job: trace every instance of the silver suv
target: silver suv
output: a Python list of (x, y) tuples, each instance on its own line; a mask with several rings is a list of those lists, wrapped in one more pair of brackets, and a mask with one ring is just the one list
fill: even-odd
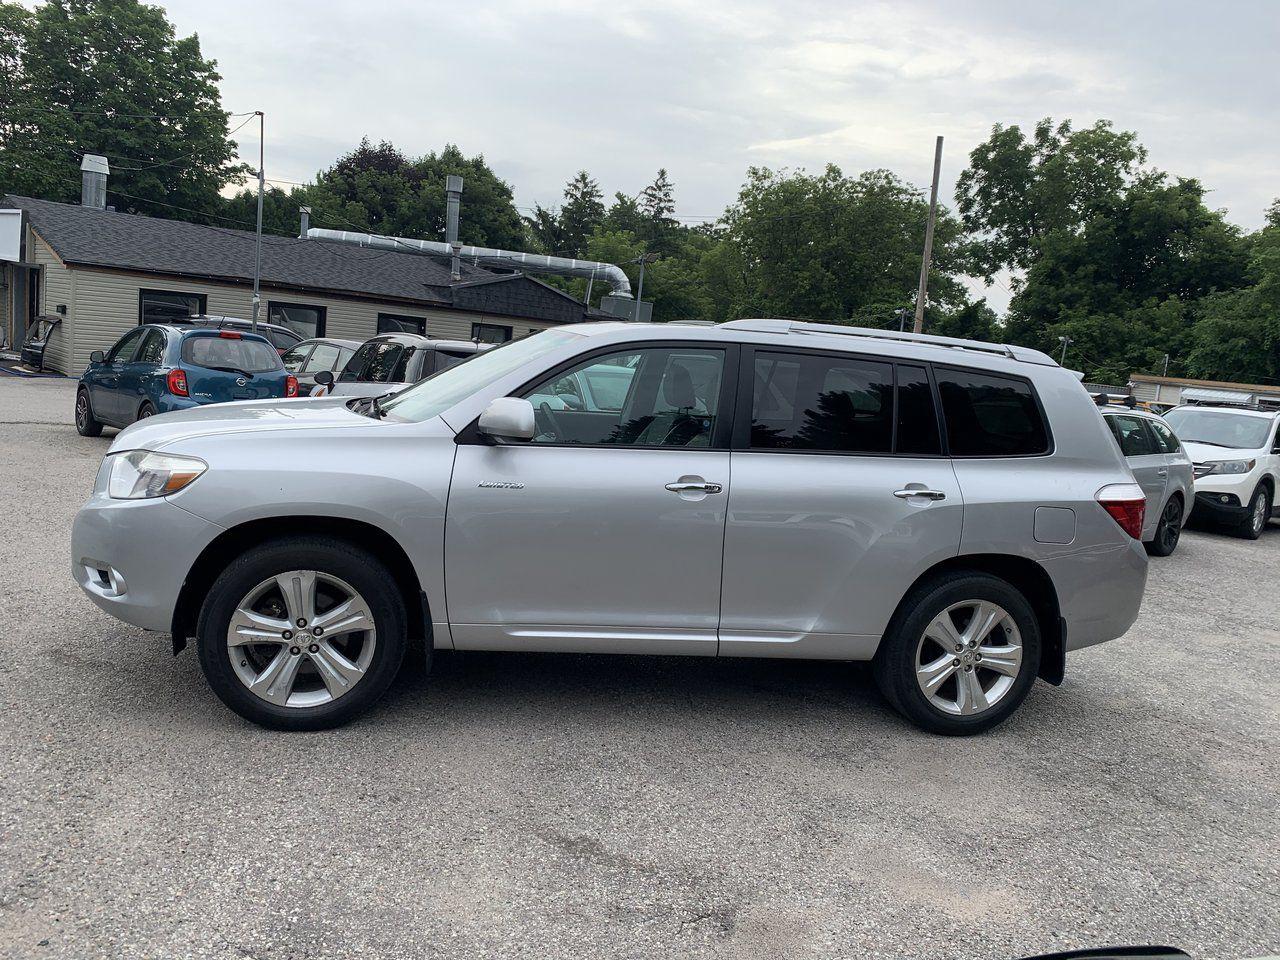
[(386, 691), (411, 642), (433, 649), (604, 652), (866, 660), (891, 705), (925, 729), (954, 735), (983, 731), (1014, 712), (1038, 676), (1055, 685), (1062, 680), (1066, 652), (1121, 636), (1137, 616), (1148, 570), (1141, 537), (1145, 500), (1096, 407), (1075, 377), (1041, 353), (1016, 347), (777, 320), (743, 320), (715, 326), (604, 323), (554, 329), (495, 348), (381, 402), (336, 398), (225, 404), (151, 418), (118, 434), (73, 528), (73, 577), (99, 606), (128, 623), (172, 634), (175, 652), (194, 637), (205, 674), (220, 698), (240, 715), (273, 728), (310, 729), (343, 723), (366, 709)]

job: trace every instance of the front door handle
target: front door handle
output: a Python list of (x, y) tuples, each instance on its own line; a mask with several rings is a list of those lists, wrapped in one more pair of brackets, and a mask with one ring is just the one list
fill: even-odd
[(946, 492), (922, 488), (910, 488), (897, 490), (893, 492), (893, 496), (905, 500), (914, 497), (919, 497), (934, 501), (940, 501), (946, 498)]
[(721, 484), (707, 481), (677, 481), (665, 485), (665, 489), (674, 493), (700, 492), (708, 494), (716, 494), (721, 493), (723, 488)]

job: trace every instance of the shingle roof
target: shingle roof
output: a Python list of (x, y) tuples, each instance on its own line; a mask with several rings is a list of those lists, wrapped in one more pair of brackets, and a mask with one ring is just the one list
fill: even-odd
[[(448, 265), (431, 257), (394, 251), (380, 251), (321, 240), (305, 240), (263, 234), (261, 282), (268, 286), (420, 302), (429, 305), (559, 322), (574, 322), (598, 316), (558, 290), (518, 274), (506, 274), (463, 263), (461, 283), (453, 283)], [(253, 277), (255, 233), (9, 195), (3, 198), (3, 206), (24, 209), (37, 232), (65, 263), (160, 274), (251, 282)], [(493, 281), (473, 289), (473, 281)]]

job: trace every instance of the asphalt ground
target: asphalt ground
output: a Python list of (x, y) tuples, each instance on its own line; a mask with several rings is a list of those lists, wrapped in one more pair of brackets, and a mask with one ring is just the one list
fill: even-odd
[(457, 653), (440, 655), (430, 678), (407, 670), (375, 713), (342, 730), (300, 736), (261, 731), (228, 712), (206, 686), (191, 651), (173, 659), (166, 639), (116, 622), (85, 600), (69, 578), (69, 528), (110, 438), (81, 439), (71, 425), (73, 381), (0, 379), (0, 676), (0, 957), (439, 958), (463, 957), (998, 958), (1114, 943), (1168, 942), (1198, 957), (1229, 958), (1280, 952), (1280, 697), (1280, 526), (1256, 542), (1190, 530), (1173, 558), (1154, 560), (1141, 618), (1125, 639), (1069, 655), (1064, 686), (1037, 685), (1019, 713), (991, 734), (961, 741), (923, 735), (887, 710), (862, 665), (775, 661)]

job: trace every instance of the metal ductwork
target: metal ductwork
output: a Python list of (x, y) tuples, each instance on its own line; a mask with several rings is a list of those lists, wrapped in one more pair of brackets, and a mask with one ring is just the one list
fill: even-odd
[(622, 268), (613, 264), (466, 245), (454, 246), (447, 242), (431, 241), (316, 228), (306, 230), (307, 239), (331, 241), (387, 250), (397, 250), (448, 259), (457, 256), (472, 263), (510, 269), (602, 280), (609, 284), (613, 296), (631, 299), (632, 295), (630, 282)]
[(84, 155), (81, 166), (82, 176), (82, 194), (81, 205), (101, 210), (106, 209), (106, 186), (109, 173), (109, 166), (107, 158), (99, 155)]

